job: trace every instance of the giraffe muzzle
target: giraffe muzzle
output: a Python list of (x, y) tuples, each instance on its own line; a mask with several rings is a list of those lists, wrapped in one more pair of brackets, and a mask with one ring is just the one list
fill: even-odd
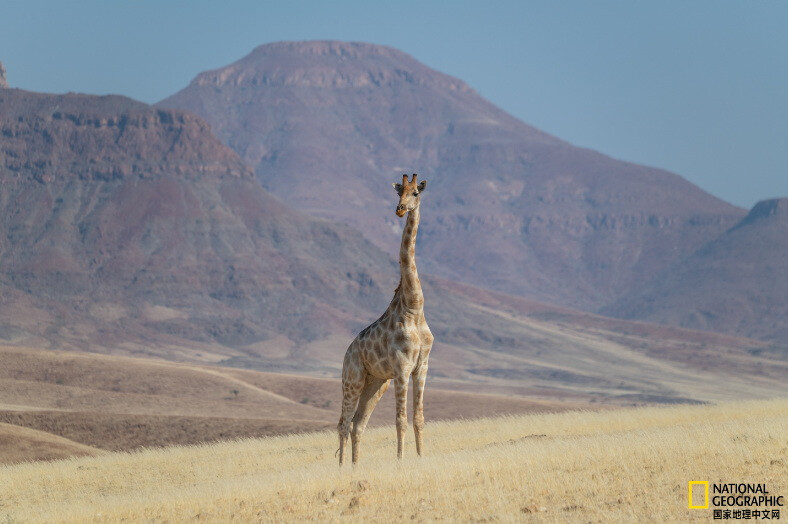
[(402, 217), (406, 214), (407, 210), (405, 205), (398, 205), (395, 212), (398, 217)]

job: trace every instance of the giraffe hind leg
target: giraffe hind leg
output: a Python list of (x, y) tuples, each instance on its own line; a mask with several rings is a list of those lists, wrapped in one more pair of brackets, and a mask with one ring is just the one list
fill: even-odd
[(356, 410), (362, 386), (349, 384), (343, 381), (343, 396), (341, 416), (338, 424), (339, 442), (339, 463), (341, 466), (344, 462), (344, 450), (351, 428), (351, 421)]
[(359, 457), (359, 449), (361, 437), (373, 410), (388, 387), (389, 381), (385, 379), (380, 379), (371, 375), (367, 375), (365, 385), (360, 397), (357, 410), (353, 419), (353, 428), (351, 433), (352, 449), (352, 460), (353, 464), (357, 464)]

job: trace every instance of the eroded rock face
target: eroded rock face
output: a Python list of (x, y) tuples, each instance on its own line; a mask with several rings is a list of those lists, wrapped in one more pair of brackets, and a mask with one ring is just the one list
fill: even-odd
[(190, 85), (158, 105), (194, 111), (210, 122), (218, 137), (241, 155), (263, 186), (293, 206), (316, 216), (340, 220), (361, 230), (367, 238), (387, 250), (396, 249), (400, 230), (390, 204), (391, 178), (414, 171), (430, 181), (425, 196), (419, 250), (420, 269), (449, 278), (559, 304), (596, 310), (625, 294), (737, 223), (746, 212), (718, 200), (674, 174), (623, 162), (569, 144), (525, 124), (483, 99), (462, 81), (428, 68), (403, 52), (371, 44), (335, 42), (287, 42), (261, 46), (234, 64), (198, 75)]
[[(193, 115), (179, 111), (158, 109), (121, 97), (37, 94), (9, 88), (0, 92), (0, 264), (0, 337), (5, 325), (14, 327), (10, 336), (36, 336), (63, 343), (70, 340), (111, 346), (112, 341), (162, 343), (168, 339), (237, 347), (276, 337), (302, 342), (353, 329), (357, 318), (373, 308), (384, 308), (389, 296), (379, 287), (379, 272), (395, 273), (390, 259), (350, 230), (291, 210), (263, 190), (238, 155), (214, 138), (207, 123)], [(337, 286), (337, 275), (352, 277)]]
[(9, 86), (7, 80), (6, 74), (6, 70), (4, 65), (0, 60), (0, 88), (8, 88)]
[(41, 182), (79, 178), (83, 180), (119, 180), (130, 177), (149, 177), (171, 174), (194, 177), (206, 175), (248, 177), (249, 171), (235, 154), (213, 138), (206, 122), (188, 113), (156, 109), (123, 97), (113, 96), (101, 97), (71, 94), (59, 96), (38, 94), (17, 90), (3, 92), (0, 110), (3, 140), (0, 144), (0, 165), (4, 168), (6, 177), (17, 173), (23, 178), (31, 177)]

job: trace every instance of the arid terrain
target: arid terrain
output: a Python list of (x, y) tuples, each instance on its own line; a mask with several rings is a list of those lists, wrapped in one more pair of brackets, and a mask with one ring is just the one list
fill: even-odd
[(70, 522), (167, 521), (272, 521), (283, 522), (347, 520), (356, 522), (431, 521), (450, 518), (455, 521), (602, 522), (709, 522), (713, 509), (688, 509), (688, 481), (764, 483), (771, 495), (786, 495), (785, 461), (788, 456), (788, 403), (785, 399), (712, 405), (635, 408), (598, 412), (569, 412), (428, 423), (425, 457), (416, 458), (410, 434), (403, 461), (395, 461), (396, 441), (391, 427), (369, 429), (363, 441), (359, 466), (339, 468), (334, 453), (337, 437), (331, 432), (122, 453), (53, 462), (0, 467), (0, 483), (3, 487), (1, 512), (11, 521)]
[[(685, 509), (686, 482), (697, 478), (772, 481), (786, 458), (785, 400), (788, 395), (788, 243), (788, 200), (763, 200), (747, 214), (666, 171), (622, 162), (549, 136), (491, 105), (460, 80), (444, 75), (389, 47), (335, 42), (293, 42), (260, 47), (233, 65), (199, 74), (189, 87), (154, 106), (119, 96), (39, 93), (0, 87), (0, 521), (214, 520), (395, 519), (434, 520), (455, 513), (460, 520), (631, 521), (642, 517), (673, 522), (701, 518)], [(334, 458), (342, 357), (353, 336), (384, 312), (400, 277), (395, 255), (402, 228), (391, 183), (407, 170), (429, 180), (416, 249), (428, 323), (435, 337), (425, 395), (428, 456), (392, 464), (394, 401), (390, 391), (374, 412), (359, 469), (338, 471)], [(393, 514), (378, 511), (382, 500)]]
[[(341, 398), (339, 380), (215, 367), (180, 364), (162, 361), (70, 352), (1, 347), (0, 355), (0, 462), (7, 463), (152, 447), (335, 429)], [(430, 388), (425, 413), (432, 420), (480, 417), (501, 414), (559, 411), (579, 407), (584, 403), (545, 398), (527, 399), (510, 395), (485, 394)], [(393, 395), (386, 395), (374, 414), (370, 425), (394, 424)]]
[[(0, 462), (9, 463), (173, 445), (193, 444), (223, 440), (335, 429), (342, 391), (338, 379), (86, 353), (0, 346), (0, 441), (4, 443)], [(674, 353), (675, 362), (627, 352), (624, 347), (602, 339), (585, 344), (584, 351), (627, 359), (619, 378), (602, 378), (605, 365), (615, 372), (614, 364), (587, 363), (595, 373), (581, 380), (575, 370), (540, 374), (535, 363), (530, 375), (504, 367), (504, 357), (492, 354), (487, 357), (498, 360), (487, 372), (452, 374), (451, 361), (465, 358), (462, 352), (435, 355), (425, 397), (425, 414), (428, 421), (461, 419), (578, 409), (599, 410), (657, 403), (692, 403), (749, 398), (767, 398), (788, 393), (780, 379), (786, 372), (784, 363), (732, 349), (699, 353), (700, 345), (688, 346), (692, 351)], [(371, 418), (371, 426), (393, 425), (395, 403), (391, 392), (385, 396)], [(623, 374), (633, 365), (628, 362), (639, 362), (642, 368), (638, 377)], [(647, 339), (653, 326), (643, 325), (644, 333), (629, 336)], [(344, 347), (332, 349), (339, 363)], [(559, 336), (543, 328), (542, 337)], [(658, 380), (647, 375), (658, 371), (662, 375)], [(579, 353), (575, 366), (583, 366)], [(455, 362), (455, 370), (464, 369)]]

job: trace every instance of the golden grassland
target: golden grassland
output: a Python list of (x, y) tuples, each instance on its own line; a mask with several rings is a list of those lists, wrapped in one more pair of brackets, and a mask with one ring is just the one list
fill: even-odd
[(595, 412), (571, 412), (427, 423), (425, 457), (417, 458), (411, 436), (405, 459), (397, 462), (394, 427), (370, 428), (364, 436), (359, 466), (339, 468), (334, 454), (338, 440), (333, 432), (233, 441), (209, 445), (177, 447), (0, 467), (0, 522), (233, 521), (427, 521), (642, 522), (712, 521), (712, 509), (687, 509), (688, 481), (766, 483), (771, 494), (788, 495), (788, 399), (707, 405), (636, 408)]

